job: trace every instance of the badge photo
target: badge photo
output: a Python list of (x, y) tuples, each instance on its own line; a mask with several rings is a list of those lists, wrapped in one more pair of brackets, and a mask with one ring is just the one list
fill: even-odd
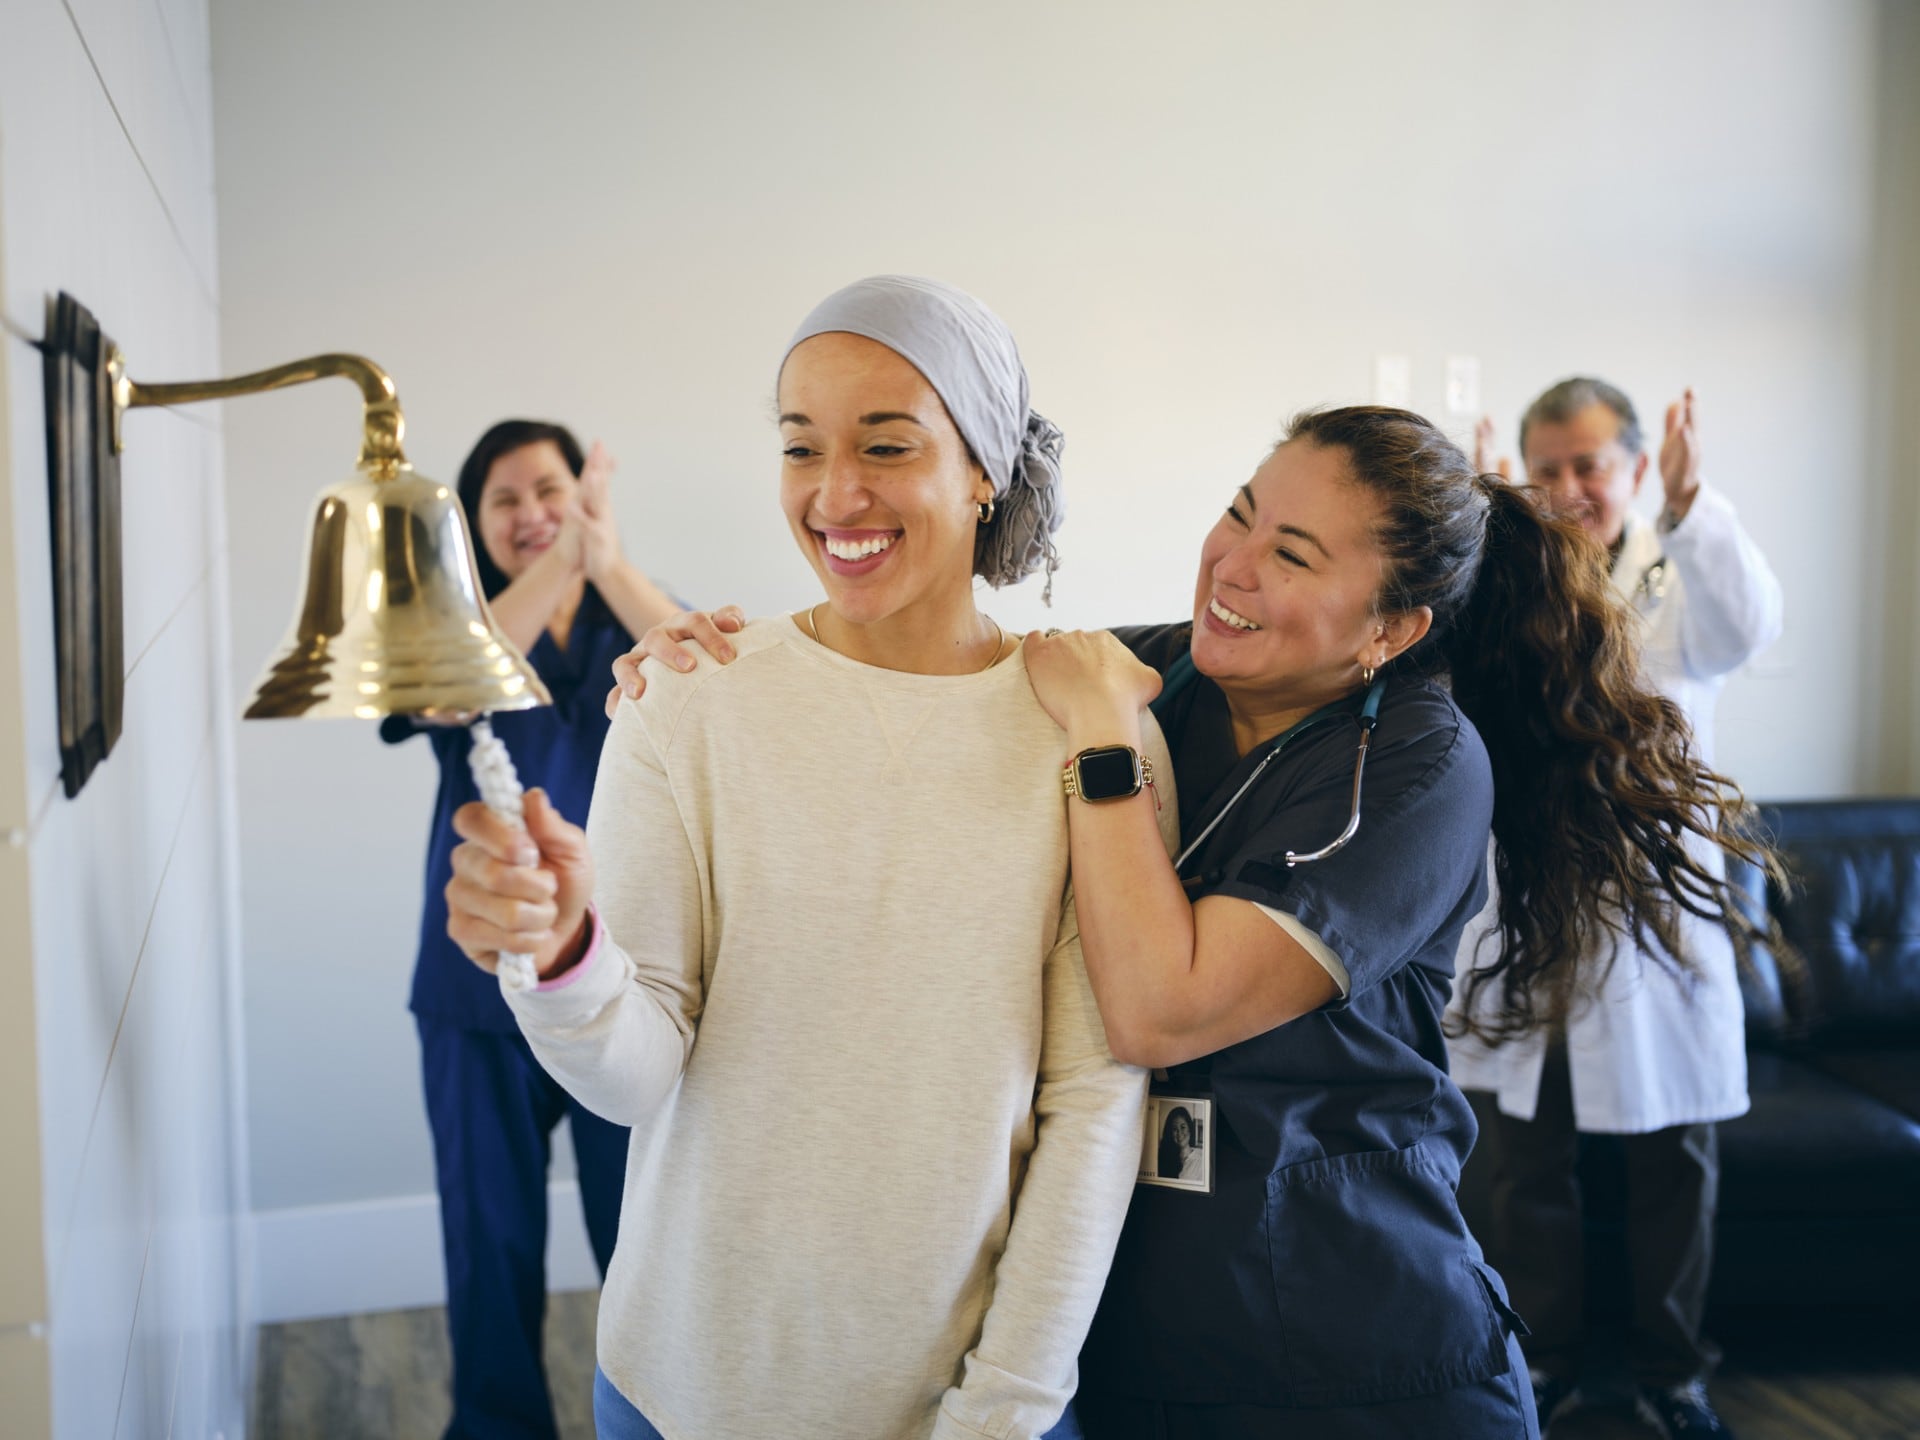
[(1210, 1193), (1212, 1187), (1213, 1147), (1212, 1102), (1209, 1098), (1153, 1094), (1149, 1095), (1143, 1127), (1141, 1159), (1137, 1179), (1138, 1184)]

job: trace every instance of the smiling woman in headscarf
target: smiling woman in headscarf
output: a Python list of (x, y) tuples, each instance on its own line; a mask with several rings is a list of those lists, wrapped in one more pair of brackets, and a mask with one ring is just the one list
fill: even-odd
[[(462, 813), (449, 933), (486, 968), (502, 950), (533, 953), (544, 983), (508, 999), (535, 1053), (595, 1113), (636, 1127), (618, 1244), (600, 1307), (596, 1415), (602, 1437), (1040, 1437), (1060, 1421), (1140, 1160), (1144, 1074), (1112, 1061), (1084, 971), (1068, 889), (1062, 736), (1033, 696), (1019, 645), (974, 606), (974, 576), (999, 586), (1053, 565), (1060, 433), (1030, 408), (1025, 370), (1006, 326), (971, 296), (928, 280), (888, 276), (858, 282), (823, 301), (794, 334), (779, 375), (782, 508), (827, 597), (805, 611), (751, 623), (733, 639), (736, 663), (658, 674), (641, 703), (621, 706), (608, 740), (586, 835), (529, 795), (528, 842), (475, 805)], [(1142, 747), (1166, 769), (1157, 731)]]

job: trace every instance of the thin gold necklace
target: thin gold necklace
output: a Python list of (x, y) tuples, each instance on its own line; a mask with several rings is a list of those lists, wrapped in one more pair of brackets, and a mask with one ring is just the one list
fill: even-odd
[[(991, 616), (985, 616), (996, 630), (996, 646), (987, 663), (977, 673), (981, 673), (998, 663), (1005, 645), (1005, 632)], [(815, 612), (823, 602), (819, 602), (804, 613), (809, 634), (816, 644), (825, 645), (819, 635), (815, 618)]]

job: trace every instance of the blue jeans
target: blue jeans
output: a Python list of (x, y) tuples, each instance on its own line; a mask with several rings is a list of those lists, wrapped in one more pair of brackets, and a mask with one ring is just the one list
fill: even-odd
[[(594, 1389), (594, 1412), (597, 1440), (663, 1440), (659, 1433), (631, 1403), (608, 1380), (596, 1366)], [(1062, 1420), (1044, 1436), (1042, 1440), (1085, 1440), (1070, 1403)]]
[(659, 1433), (633, 1405), (617, 1390), (596, 1365), (593, 1398), (594, 1419), (597, 1440), (663, 1440)]

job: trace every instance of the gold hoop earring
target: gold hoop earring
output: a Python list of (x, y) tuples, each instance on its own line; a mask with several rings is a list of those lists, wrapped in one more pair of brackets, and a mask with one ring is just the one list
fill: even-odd
[(994, 498), (990, 498), (986, 501), (978, 503), (978, 522), (982, 527), (992, 522), (995, 513), (996, 503)]
[(1375, 666), (1362, 666), (1362, 672), (1363, 684), (1371, 686), (1374, 681), (1377, 671)]

